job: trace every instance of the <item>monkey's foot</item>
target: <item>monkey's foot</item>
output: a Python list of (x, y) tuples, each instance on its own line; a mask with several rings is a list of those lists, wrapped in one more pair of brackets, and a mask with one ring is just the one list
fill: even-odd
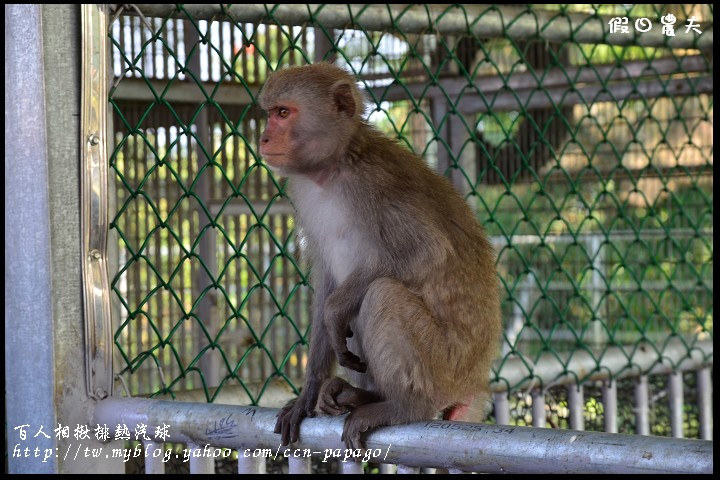
[(363, 373), (367, 372), (367, 364), (361, 360), (358, 356), (349, 351), (346, 351), (338, 354), (338, 360), (340, 365), (347, 368)]
[(343, 432), (341, 438), (345, 443), (349, 449), (353, 450), (360, 449), (363, 455), (366, 450), (365, 443), (366, 432), (372, 427), (374, 420), (364, 415), (362, 410), (355, 410), (348, 415), (345, 421)]

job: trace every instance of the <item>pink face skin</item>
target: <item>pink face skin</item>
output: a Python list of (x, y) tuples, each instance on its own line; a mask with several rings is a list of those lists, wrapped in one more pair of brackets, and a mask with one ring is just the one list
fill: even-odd
[(275, 172), (281, 175), (285, 175), (301, 173), (309, 178), (319, 185), (323, 185), (338, 169), (333, 165), (309, 169), (307, 164), (303, 164), (301, 151), (309, 151), (318, 152), (323, 151), (321, 143), (328, 140), (317, 137), (302, 141), (302, 147), (297, 144), (296, 136), (299, 129), (297, 124), (300, 120), (300, 112), (297, 106), (289, 102), (285, 102), (276, 106), (274, 105), (268, 108), (268, 120), (266, 128), (260, 140), (259, 151), (265, 163)]
[(268, 165), (272, 167), (279, 168), (290, 166), (291, 156), (290, 154), (293, 150), (293, 143), (291, 137), (293, 126), (297, 119), (298, 109), (293, 106), (277, 105), (268, 109), (268, 120), (266, 128), (260, 140), (260, 146), (259, 151)]

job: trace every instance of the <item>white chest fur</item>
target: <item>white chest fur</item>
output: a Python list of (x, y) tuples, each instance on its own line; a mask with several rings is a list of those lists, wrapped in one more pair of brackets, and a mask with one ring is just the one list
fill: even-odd
[(298, 221), (301, 228), (301, 233), (306, 239), (313, 256), (322, 260), (338, 285), (343, 282), (354, 269), (363, 262), (370, 260), (372, 249), (358, 222), (354, 213), (342, 196), (331, 187), (321, 187), (305, 177), (296, 177), (291, 180), (290, 194), (298, 214)]

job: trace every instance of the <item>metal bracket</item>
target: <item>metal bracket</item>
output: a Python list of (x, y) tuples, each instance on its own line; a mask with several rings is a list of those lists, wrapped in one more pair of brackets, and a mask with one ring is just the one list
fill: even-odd
[(112, 349), (113, 343), (107, 262), (108, 197), (107, 129), (108, 81), (107, 69), (108, 53), (107, 23), (109, 11), (107, 5), (85, 4), (81, 6), (82, 41), (81, 106), (81, 133), (82, 159), (81, 182), (82, 237), (84, 301), (86, 381), (88, 395), (99, 400), (112, 394), (113, 380)]

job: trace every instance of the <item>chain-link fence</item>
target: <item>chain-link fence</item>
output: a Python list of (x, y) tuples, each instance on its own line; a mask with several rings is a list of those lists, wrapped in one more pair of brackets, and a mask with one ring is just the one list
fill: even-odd
[[(130, 393), (160, 395), (199, 389), (204, 402), (236, 387), (256, 403), (274, 385), (300, 386), (306, 362), (311, 289), (282, 180), (273, 177), (256, 152), (265, 117), (253, 102), (268, 73), (285, 66), (325, 60), (334, 62), (355, 74), (368, 97), (367, 119), (423, 157), (463, 192), (498, 250), (497, 264), (503, 292), (504, 343), (493, 381), (513, 391), (538, 375), (535, 367), (542, 355), (552, 354), (567, 365), (577, 351), (589, 352), (597, 360), (596, 369), (560, 372), (582, 381), (598, 370), (605, 354), (624, 355), (628, 361), (613, 376), (633, 368), (632, 355), (640, 344), (654, 348), (659, 363), (667, 346), (678, 341), (689, 355), (701, 341), (712, 340), (712, 122), (712, 7), (708, 5), (552, 5), (525, 7), (368, 5), (192, 6), (139, 5), (117, 10), (110, 33), (115, 81), (110, 94), (116, 143), (111, 155), (112, 222), (118, 265), (110, 280), (115, 299), (117, 370)], [(518, 357), (523, 370), (511, 383), (503, 374), (503, 365)], [(558, 398), (550, 415), (561, 427), (563, 398)], [(519, 393), (515, 419), (522, 424), (524, 393)], [(587, 394), (586, 416), (592, 416), (592, 394)]]

